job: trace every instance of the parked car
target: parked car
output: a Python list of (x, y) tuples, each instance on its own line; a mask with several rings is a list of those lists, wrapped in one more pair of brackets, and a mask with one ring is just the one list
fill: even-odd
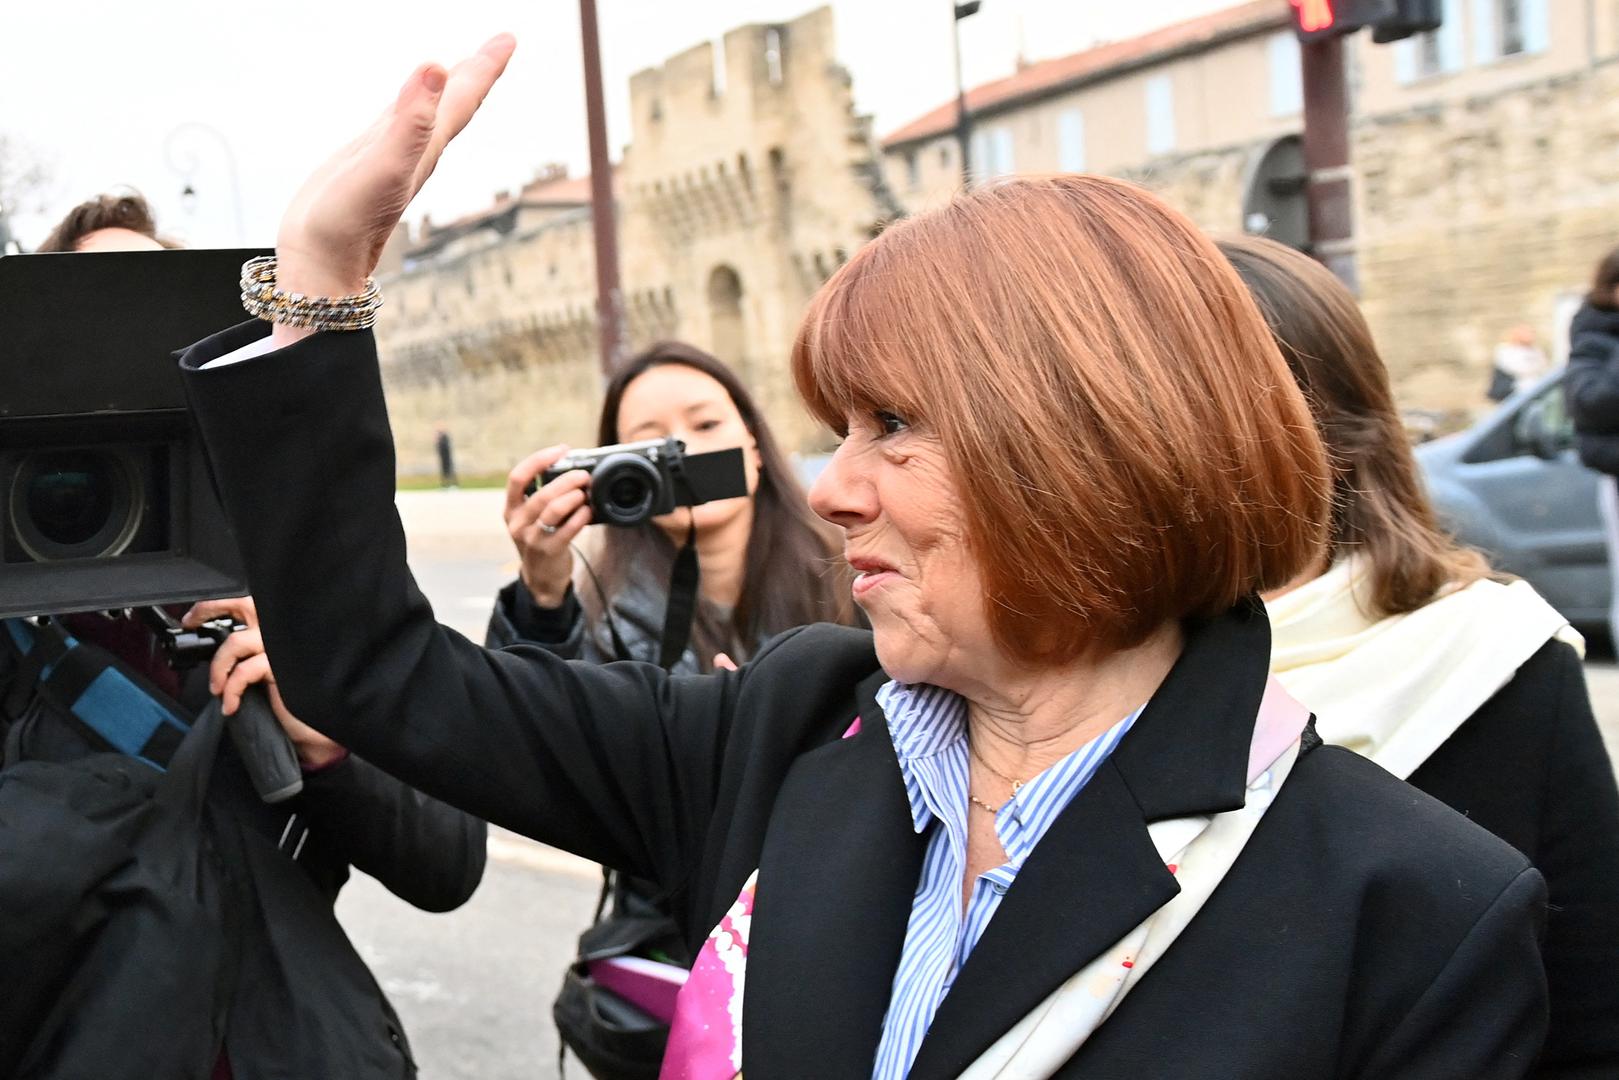
[(1562, 383), (1564, 369), (1558, 369), (1533, 386), (1514, 394), (1467, 430), (1418, 446), (1414, 452), (1424, 472), (1433, 503), (1444, 525), (1462, 542), (1488, 552), (1497, 567), (1525, 579), (1578, 628), (1605, 632), (1612, 585), (1597, 497), (1599, 475), (1581, 465), (1574, 450), (1572, 425), (1565, 411)]

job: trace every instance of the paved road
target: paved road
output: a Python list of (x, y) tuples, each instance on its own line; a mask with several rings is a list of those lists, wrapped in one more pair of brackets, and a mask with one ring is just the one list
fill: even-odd
[[(528, 1080), (555, 1075), (556, 1041), (548, 1010), (575, 939), (593, 907), (598, 881), (592, 866), (508, 834), (492, 837), (490, 864), (480, 891), (467, 906), (447, 915), (430, 915), (411, 908), (362, 875), (344, 891), (339, 903), (340, 916), (404, 1018), (426, 1080)], [(495, 589), (515, 575), (515, 562), (499, 516), (504, 494), (490, 490), (404, 493), (399, 501), (418, 581), (443, 622), (476, 639), (481, 639)], [(1619, 749), (1619, 670), (1609, 658), (1587, 666), (1592, 696), (1612, 753)], [(575, 1065), (568, 1075), (584, 1075)]]

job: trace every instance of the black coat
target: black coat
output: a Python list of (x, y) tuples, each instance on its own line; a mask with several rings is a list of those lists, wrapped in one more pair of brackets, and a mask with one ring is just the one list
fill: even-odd
[[(469, 899), (482, 877), (486, 855), (484, 822), (415, 791), (355, 755), (304, 777), (303, 791), (285, 802), (269, 806), (260, 800), (231, 739), (220, 740), (205, 807), (210, 840), (230, 868), (226, 890), (234, 909), (230, 942), (219, 945), (235, 951), (224, 1046), (236, 1079), (340, 1076), (357, 1080), (402, 1080), (415, 1075), (415, 1064), (399, 1018), (335, 916), (333, 905), (353, 866), (375, 877), (402, 900), (429, 911), (448, 911)], [(67, 761), (83, 756), (87, 749), (66, 720), (45, 727), (36, 760)], [(128, 1001), (129, 1009), (149, 1009), (152, 1038), (165, 1038), (165, 1028), (208, 1019), (165, 1014), (162, 1002)], [(183, 685), (181, 708), (194, 714), (207, 699), (206, 673), (198, 669)], [(0, 701), (6, 700), (16, 678), (9, 651), (0, 646)], [(51, 703), (30, 696), (18, 717), (0, 717), (0, 730)], [(5, 854), (16, 858), (33, 840), (1, 835)], [(105, 1076), (126, 1076), (109, 1062)], [(123, 958), (127, 963), (144, 962), (137, 953)]]
[[(869, 1077), (923, 855), (876, 690), (885, 681), (868, 632), (820, 625), (781, 635), (739, 672), (675, 678), (648, 664), (582, 665), (527, 646), (491, 652), (438, 625), (406, 569), (404, 536), (393, 505), (394, 457), (371, 334), (319, 334), (277, 353), (218, 369), (195, 370), (264, 332), (246, 325), (194, 346), (183, 359), (189, 395), (246, 559), (281, 688), (291, 706), (392, 773), (496, 823), (664, 884), (692, 945), (702, 940), (758, 868), (744, 1012), (744, 1072), (750, 1079)], [(1489, 1080), (1527, 1075), (1545, 1033), (1545, 986), (1538, 948), (1545, 884), (1520, 853), (1432, 799), (1345, 750), (1311, 745), (1222, 885), (1173, 946), (1060, 1075), (1093, 1078)], [(1060, 983), (1167, 901), (1179, 888), (1149, 840), (1148, 822), (1242, 806), (1250, 735), (1269, 665), (1269, 626), (1257, 601), (1188, 628), (1185, 651), (1134, 727), (1034, 850), (940, 1009), (909, 1075), (951, 1078)], [(350, 632), (313, 639), (302, 628), (341, 621)], [(840, 739), (855, 715), (865, 720), (858, 736)]]
[(1619, 1077), (1619, 796), (1612, 764), (1592, 713), (1580, 658), (1570, 646), (1553, 640), (1542, 647), (1409, 778), (1411, 783), (1463, 813), (1527, 855), (1546, 878), (1551, 903), (1543, 949), (1551, 996), (1551, 1023), (1545, 1051), (1535, 1076), (1551, 1080), (1595, 1080)]
[(1587, 302), (1577, 310), (1570, 327), (1570, 352), (1564, 386), (1567, 409), (1575, 428), (1579, 456), (1587, 466), (1610, 475), (1619, 475), (1619, 310), (1598, 308)]

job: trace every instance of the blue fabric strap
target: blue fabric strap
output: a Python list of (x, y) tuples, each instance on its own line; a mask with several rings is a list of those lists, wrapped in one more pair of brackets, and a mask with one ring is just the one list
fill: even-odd
[(69, 713), (100, 748), (125, 753), (163, 770), (191, 725), (181, 713), (122, 670), (116, 658), (100, 649), (77, 640), (50, 622), (39, 628), (19, 619), (6, 620), (7, 628), (26, 658), (37, 648), (46, 662), (41, 668), (37, 688)]

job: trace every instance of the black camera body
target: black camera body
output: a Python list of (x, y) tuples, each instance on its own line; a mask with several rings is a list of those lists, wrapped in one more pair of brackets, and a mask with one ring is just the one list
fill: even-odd
[(207, 469), (203, 448), (188, 414), (174, 350), (241, 321), (239, 266), (256, 251), (206, 250), (17, 255), (0, 258), (0, 618), (186, 602), (248, 592), (241, 560)]
[(589, 497), (594, 521), (628, 528), (685, 506), (749, 495), (742, 449), (736, 448), (688, 456), (681, 440), (673, 437), (571, 451), (527, 487), (528, 494), (566, 473), (582, 469), (590, 473)]

